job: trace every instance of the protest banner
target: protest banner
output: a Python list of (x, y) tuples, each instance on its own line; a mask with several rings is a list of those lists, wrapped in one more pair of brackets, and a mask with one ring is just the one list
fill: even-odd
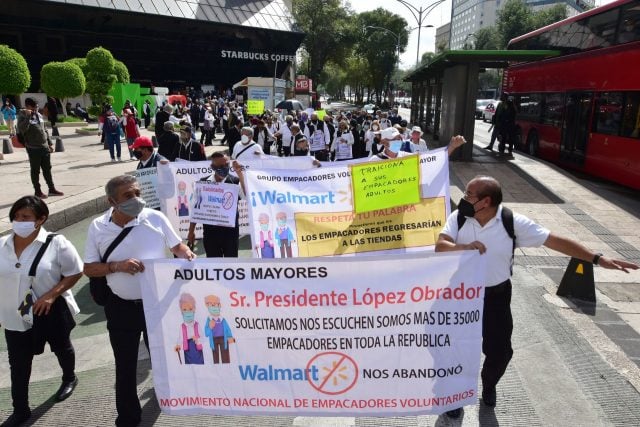
[(320, 110), (316, 110), (315, 112), (316, 116), (317, 114), (318, 120), (324, 120), (324, 118), (326, 114), (326, 110), (322, 109)]
[[(194, 196), (195, 182), (199, 181), (212, 175), (213, 171), (210, 166), (210, 161), (190, 162), (182, 161), (184, 162), (173, 162), (166, 164), (162, 164), (158, 166), (158, 194), (161, 204), (161, 208), (174, 228), (183, 239), (187, 238), (190, 221), (190, 217)], [(196, 238), (202, 238), (202, 227), (200, 223), (196, 227)]]
[(419, 157), (414, 155), (387, 161), (370, 162), (351, 165), (351, 173), (354, 198), (354, 212), (358, 213), (404, 205), (415, 204), (420, 201), (419, 178)]
[(236, 215), (238, 211), (238, 201), (239, 185), (206, 181), (195, 182), (194, 191), (194, 200), (190, 215), (190, 222), (227, 227), (236, 227)]
[(157, 179), (158, 175), (156, 166), (137, 170), (132, 172), (139, 184), (141, 192), (141, 197), (146, 203), (146, 208), (156, 209), (161, 207), (160, 200), (157, 191)]
[[(433, 248), (450, 210), (449, 198), (448, 158), (446, 149), (439, 149), (419, 156), (420, 171), (418, 184), (420, 198), (418, 203), (377, 209), (360, 213), (355, 212), (353, 202), (354, 198), (349, 165), (356, 162), (338, 162), (317, 168), (297, 170), (285, 169), (259, 169), (252, 167), (245, 171), (245, 181), (249, 206), (253, 247), (268, 245), (266, 249), (255, 255), (265, 258), (279, 258), (371, 254), (382, 251), (408, 252)], [(379, 163), (360, 163), (364, 165), (374, 165)]]
[(247, 101), (247, 114), (250, 115), (259, 115), (263, 114), (265, 109), (264, 107), (265, 101), (263, 100), (258, 100), (250, 99), (248, 100)]
[(412, 254), (363, 257), (356, 260), (337, 257), (287, 260), (201, 259), (191, 262), (180, 259), (147, 261), (141, 285), (151, 354), (155, 392), (162, 412), (173, 415), (210, 414), (242, 415), (383, 416), (435, 414), (477, 402), (477, 382), (480, 365), (481, 333), (486, 259), (473, 250), (438, 254)]

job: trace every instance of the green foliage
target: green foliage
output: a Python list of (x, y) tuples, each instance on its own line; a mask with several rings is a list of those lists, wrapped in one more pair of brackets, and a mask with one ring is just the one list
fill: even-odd
[(86, 58), (72, 58), (66, 61), (74, 64), (78, 66), (82, 71), (86, 79), (86, 76), (88, 72), (88, 67)]
[(353, 43), (353, 21), (349, 19), (350, 15), (349, 8), (343, 6), (340, 0), (325, 0), (320, 4), (315, 0), (295, 0), (293, 4), (293, 15), (300, 30), (306, 34), (302, 44), (308, 55), (308, 69), (306, 73), (317, 84), (322, 83), (321, 73), (325, 65), (331, 60), (335, 63), (341, 64), (347, 57), (347, 53)]
[(79, 96), (84, 93), (86, 86), (86, 81), (83, 73), (79, 66), (69, 62), (51, 62), (43, 66), (40, 74), (41, 82), (41, 89), (50, 96), (62, 99)]
[(17, 95), (26, 91), (29, 87), (31, 83), (31, 76), (26, 61), (22, 55), (15, 50), (5, 45), (0, 45), (0, 93), (7, 95)]
[(499, 36), (499, 47), (505, 48), (510, 40), (517, 37), (542, 27), (566, 18), (567, 14), (564, 4), (558, 4), (548, 9), (533, 13), (527, 5), (521, 0), (507, 0), (502, 9), (499, 13), (496, 26)]
[(474, 35), (476, 40), (474, 48), (477, 50), (496, 50), (500, 48), (500, 39), (497, 28), (494, 26), (482, 28), (475, 32)]
[(431, 61), (436, 55), (436, 53), (432, 52), (424, 52), (422, 56), (421, 55), (420, 65), (423, 65)]
[(110, 51), (101, 47), (97, 47), (89, 51), (86, 58), (87, 62), (86, 87), (86, 91), (90, 96), (94, 104), (101, 105), (108, 101), (108, 94), (117, 79), (115, 72), (115, 61)]
[(130, 83), (130, 75), (128, 69), (124, 63), (118, 60), (114, 60), (114, 70), (117, 80), (118, 83), (121, 83), (126, 84)]

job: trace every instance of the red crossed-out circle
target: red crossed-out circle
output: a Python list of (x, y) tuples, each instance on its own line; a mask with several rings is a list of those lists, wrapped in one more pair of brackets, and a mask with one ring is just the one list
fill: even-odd
[[(355, 386), (359, 375), (359, 371), (358, 366), (354, 359), (345, 354), (337, 352), (324, 352), (318, 354), (309, 360), (306, 367), (308, 372), (314, 364), (319, 365), (321, 372), (317, 384), (310, 375), (307, 380), (312, 387), (323, 394), (334, 395), (345, 393)], [(351, 374), (354, 377), (350, 378)]]
[(233, 204), (233, 196), (231, 192), (226, 192), (223, 196), (223, 203), (222, 207), (226, 210), (230, 209)]

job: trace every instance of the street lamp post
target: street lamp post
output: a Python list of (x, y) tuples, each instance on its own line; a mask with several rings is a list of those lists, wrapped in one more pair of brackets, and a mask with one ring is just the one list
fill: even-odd
[[(396, 33), (384, 27), (374, 26), (365, 26), (364, 29), (365, 33), (367, 29), (375, 29), (384, 31), (393, 35), (396, 39), (396, 61), (398, 65), (398, 69), (399, 68), (400, 56), (400, 36)], [(392, 74), (388, 77), (390, 82), (393, 75), (393, 71)]]
[(416, 58), (416, 66), (420, 65), (419, 64), (420, 56), (420, 44), (421, 28), (424, 27), (426, 28), (433, 27), (432, 25), (422, 25), (427, 16), (439, 5), (446, 0), (437, 0), (431, 4), (425, 7), (418, 8), (405, 0), (396, 0), (409, 9), (415, 19), (417, 23), (417, 27), (411, 29), (411, 30), (418, 29), (418, 36)]

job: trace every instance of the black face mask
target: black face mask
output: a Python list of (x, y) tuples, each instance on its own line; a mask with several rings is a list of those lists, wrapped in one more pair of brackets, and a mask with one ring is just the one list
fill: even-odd
[(468, 217), (474, 217), (475, 213), (476, 213), (475, 209), (475, 205), (463, 198), (459, 202), (458, 206), (458, 210), (463, 216)]
[(142, 158), (143, 154), (141, 151), (133, 151), (133, 155), (134, 155), (136, 159), (140, 160)]
[(213, 167), (214, 170), (216, 174), (222, 178), (226, 178), (229, 174), (230, 168), (227, 166), (223, 166), (221, 167)]

